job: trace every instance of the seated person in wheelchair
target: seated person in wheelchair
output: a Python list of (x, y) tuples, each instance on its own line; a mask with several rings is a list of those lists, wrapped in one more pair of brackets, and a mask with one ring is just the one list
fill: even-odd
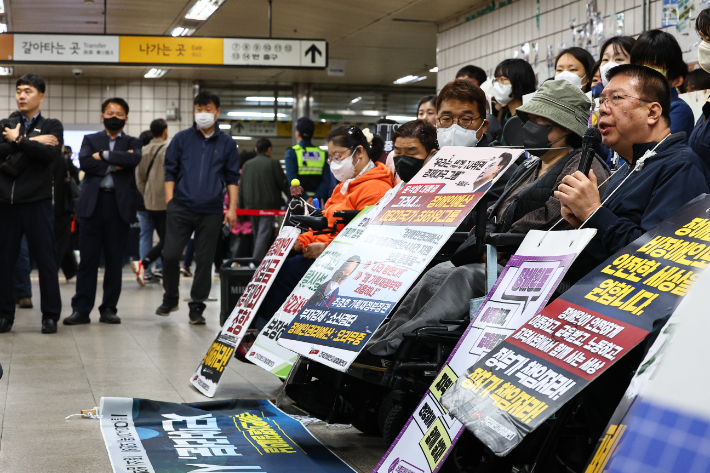
[[(555, 194), (562, 204), (561, 214), (575, 229), (583, 225), (597, 230), (596, 235), (575, 262), (565, 277), (570, 283), (578, 280), (604, 260), (674, 214), (685, 204), (701, 194), (709, 192), (708, 165), (685, 142), (685, 132), (672, 134), (670, 130), (671, 93), (666, 78), (660, 73), (648, 67), (626, 64), (611, 69), (607, 75), (608, 82), (600, 96), (599, 124), (603, 144), (619, 154), (623, 161), (610, 181), (605, 194), (595, 183), (603, 181), (596, 173), (585, 176), (580, 171), (565, 177)], [(644, 356), (644, 351), (650, 346), (670, 314), (654, 321), (655, 329), (635, 348), (609, 368), (582, 392), (582, 401), (589, 424), (589, 438), (596, 440), (600, 437)]]
[(437, 150), (437, 135), (436, 128), (428, 122), (423, 120), (413, 120), (402, 125), (392, 134), (393, 150), (393, 157), (391, 165), (388, 160), (388, 167), (393, 174), (393, 181), (394, 187), (401, 182), (408, 182), (419, 172), (429, 159)]
[[(325, 204), (322, 215), (327, 217), (329, 226), (333, 226), (335, 222), (334, 212), (346, 210), (361, 210), (370, 205), (376, 204), (387, 191), (392, 188), (392, 174), (384, 164), (378, 162), (384, 148), (384, 143), (381, 138), (354, 126), (342, 126), (332, 130), (328, 136), (328, 160), (331, 172), (340, 183), (335, 188), (330, 198)], [(257, 313), (256, 328), (262, 328), (280, 307), (316, 259), (338, 234), (330, 233), (315, 235), (313, 230), (300, 234), (293, 248), (294, 251), (301, 254), (286, 260)]]
[[(566, 176), (575, 172), (579, 167), (582, 139), (587, 129), (591, 103), (581, 90), (566, 81), (547, 81), (528, 103), (518, 108), (518, 114), (524, 123), (523, 136), (525, 146), (532, 156), (518, 168), (495, 203), (488, 208), (488, 232), (526, 234), (530, 230), (548, 230), (561, 219), (560, 200), (552, 194)], [(485, 295), (485, 265), (478, 256), (457, 261), (458, 267), (449, 261), (438, 264), (428, 271), (404, 298), (400, 306), (388, 322), (379, 327), (366, 347), (369, 354), (379, 356), (393, 355), (403, 339), (403, 335), (425, 326), (443, 326), (439, 320), (456, 320), (468, 313), (471, 299)], [(601, 159), (593, 159), (592, 170), (602, 183), (608, 176), (608, 171)]]

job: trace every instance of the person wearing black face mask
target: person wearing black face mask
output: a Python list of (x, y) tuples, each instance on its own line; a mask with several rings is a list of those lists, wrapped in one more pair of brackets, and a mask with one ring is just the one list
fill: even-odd
[(135, 218), (137, 189), (135, 179), (135, 168), (141, 161), (142, 140), (127, 135), (122, 131), (128, 119), (129, 106), (124, 99), (111, 97), (102, 104), (102, 120), (106, 130), (85, 136), (79, 154), (80, 167), (85, 173), (81, 195), (77, 207), (77, 216), (80, 220), (80, 235), (79, 240), (80, 262), (77, 274), (76, 293), (72, 300), (72, 314), (63, 320), (64, 325), (74, 325), (90, 323), (89, 314), (94, 306), (97, 284), (97, 274), (101, 256), (105, 257), (105, 270), (103, 286), (103, 300), (99, 310), (101, 323), (120, 324), (116, 308), (121, 291), (123, 254), (127, 242), (130, 225)]
[(400, 126), (392, 136), (393, 144), (393, 151), (392, 158), (388, 157), (387, 165), (393, 175), (393, 187), (403, 181), (408, 182), (414, 177), (428, 160), (437, 150), (436, 128), (427, 121), (418, 119), (406, 123)]

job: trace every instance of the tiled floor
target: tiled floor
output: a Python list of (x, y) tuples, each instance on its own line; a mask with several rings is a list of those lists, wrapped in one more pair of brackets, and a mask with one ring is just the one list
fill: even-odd
[[(207, 326), (191, 326), (188, 322), (186, 302), (181, 302), (179, 311), (165, 318), (153, 314), (162, 300), (161, 286), (138, 287), (129, 270), (125, 270), (122, 295), (117, 312), (124, 322), (119, 325), (99, 324), (97, 310), (91, 314), (92, 324), (71, 328), (60, 324), (57, 335), (40, 334), (39, 287), (33, 272), (34, 310), (18, 309), (12, 332), (0, 334), (0, 362), (4, 370), (0, 385), (0, 473), (36, 472), (109, 473), (111, 469), (97, 421), (78, 418), (65, 420), (65, 416), (99, 405), (102, 396), (138, 397), (171, 402), (192, 402), (209, 400), (192, 387), (188, 381), (219, 330), (219, 301), (209, 302), (205, 315)], [(363, 435), (353, 428), (331, 428), (322, 423), (309, 424), (310, 431), (359, 472), (370, 472), (386, 450), (382, 439)], [(215, 399), (232, 398), (256, 398), (273, 399), (281, 384), (280, 380), (255, 366), (232, 360), (227, 367)], [(60, 278), (63, 304), (63, 318), (71, 314), (70, 301), (76, 287)], [(181, 281), (181, 294), (183, 298), (189, 293), (190, 279)], [(214, 279), (212, 293), (216, 298), (219, 294), (219, 281)]]

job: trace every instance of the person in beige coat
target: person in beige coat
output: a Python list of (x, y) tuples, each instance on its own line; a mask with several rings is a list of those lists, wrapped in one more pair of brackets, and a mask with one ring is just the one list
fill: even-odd
[(157, 119), (152, 121), (150, 128), (153, 138), (147, 145), (142, 148), (142, 159), (136, 170), (136, 182), (138, 190), (143, 196), (145, 208), (154, 225), (159, 237), (159, 241), (141, 261), (131, 261), (131, 266), (136, 275), (137, 281), (141, 286), (145, 286), (145, 270), (156, 260), (160, 257), (164, 243), (166, 223), (166, 211), (167, 207), (164, 188), (165, 180), (165, 173), (164, 164), (168, 135), (167, 124), (164, 119)]

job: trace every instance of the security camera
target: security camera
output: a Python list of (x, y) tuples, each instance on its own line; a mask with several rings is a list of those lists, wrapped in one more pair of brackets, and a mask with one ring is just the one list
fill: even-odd
[(74, 68), (76, 69), (72, 69), (72, 72), (75, 78), (80, 78), (83, 73), (82, 69)]

